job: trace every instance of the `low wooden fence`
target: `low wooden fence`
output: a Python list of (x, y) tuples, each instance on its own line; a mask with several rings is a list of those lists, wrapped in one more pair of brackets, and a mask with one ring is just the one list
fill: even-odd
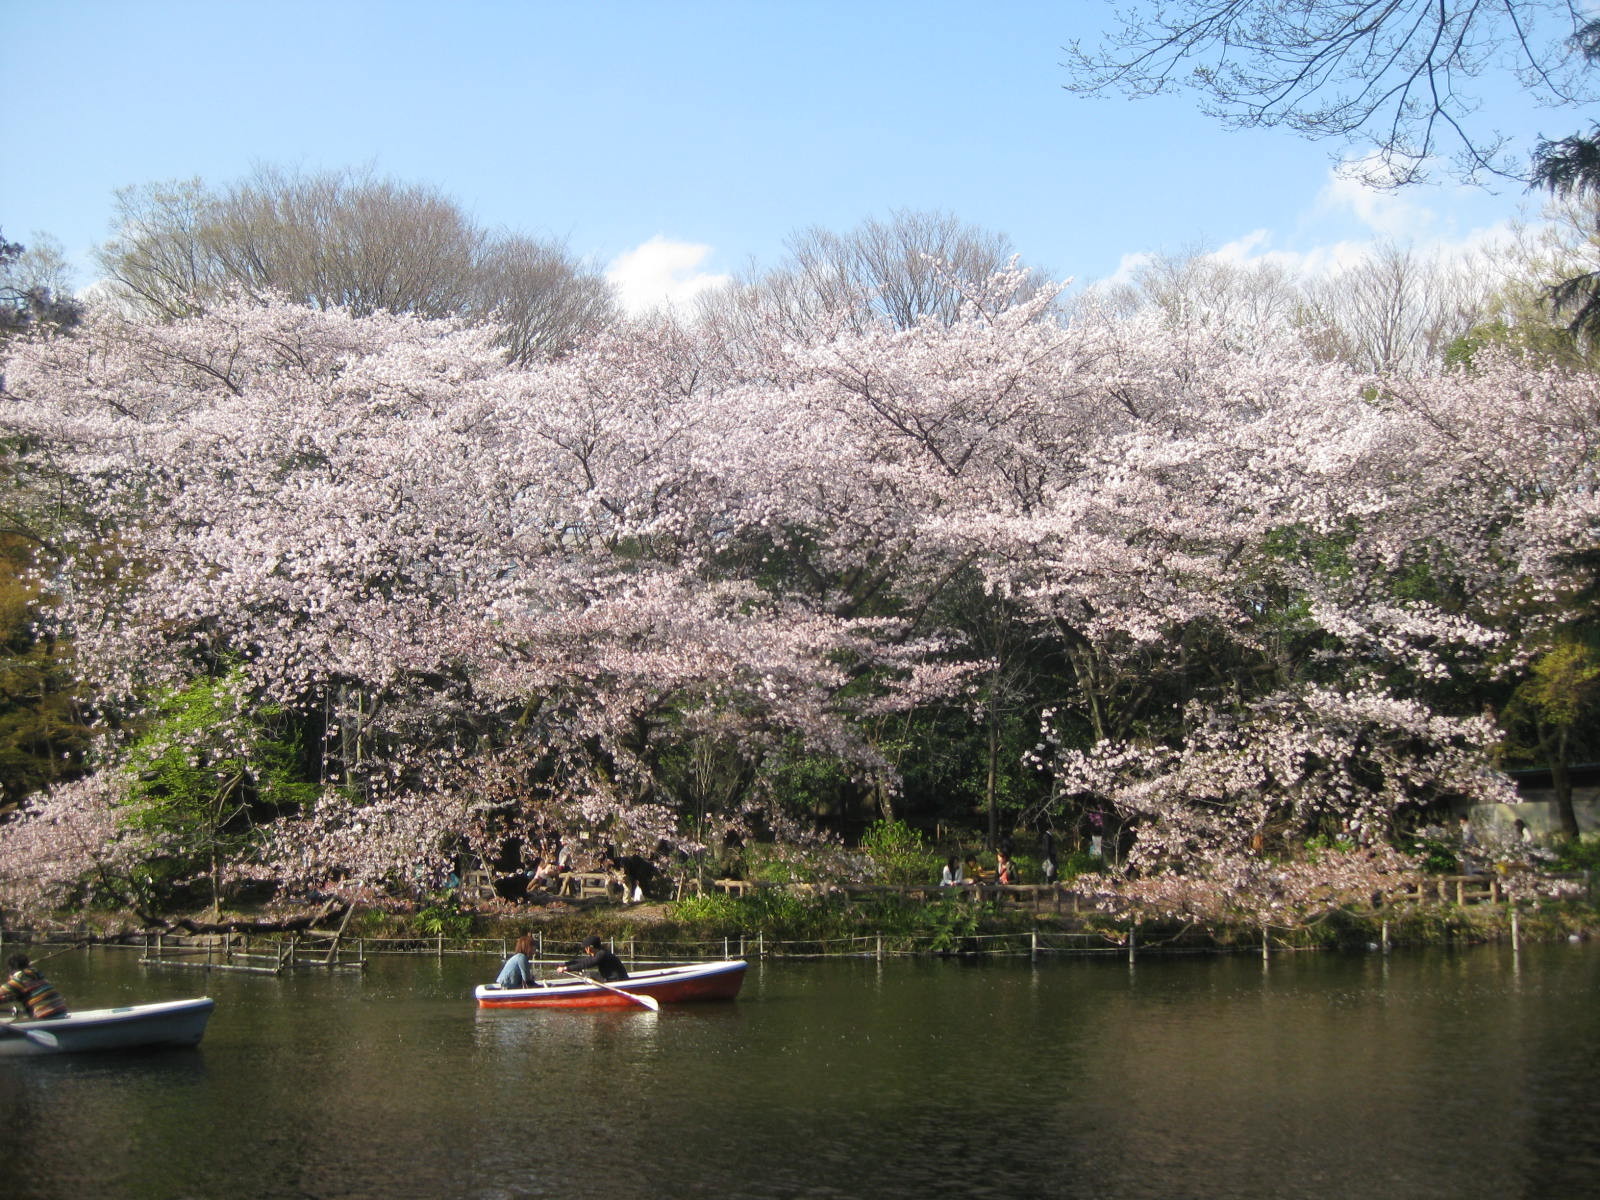
[[(626, 961), (639, 966), (676, 962), (747, 958), (890, 957), (937, 954), (1029, 956), (1125, 954), (1131, 962), (1138, 952), (1185, 948), (1171, 938), (1164, 945), (1141, 939), (1139, 922), (1100, 912), (1094, 893), (1061, 884), (872, 887), (790, 885), (808, 894), (835, 893), (858, 899), (896, 898), (929, 903), (948, 897), (1034, 912), (1083, 916), (1076, 929), (1051, 928), (993, 934), (879, 933), (812, 939), (777, 939), (754, 933), (699, 940), (672, 940), (643, 936), (618, 939), (613, 946)], [(275, 974), (306, 969), (359, 972), (371, 957), (387, 955), (473, 956), (497, 964), (510, 955), (514, 939), (445, 936), (375, 937), (347, 935), (343, 925), (334, 932), (157, 934), (106, 941), (86, 929), (66, 927), (0, 932), (0, 951), (7, 943), (26, 946), (36, 962), (90, 943), (139, 951), (141, 963), (168, 967)], [(1507, 904), (1516, 928), (1516, 902), (1500, 874), (1420, 876), (1377, 900), (1370, 914), (1416, 906)], [(547, 947), (543, 931), (534, 929), (537, 965), (553, 969), (575, 952), (567, 939)], [(712, 885), (737, 896), (772, 885), (720, 879)], [(1260, 947), (1264, 955), (1272, 942), (1286, 947), (1282, 934), (1297, 927), (1285, 925), (1277, 934), (1263, 926)], [(1592, 902), (1594, 881), (1588, 872), (1560, 878), (1581, 882)], [(1389, 924), (1383, 920), (1383, 947), (1387, 948)]]

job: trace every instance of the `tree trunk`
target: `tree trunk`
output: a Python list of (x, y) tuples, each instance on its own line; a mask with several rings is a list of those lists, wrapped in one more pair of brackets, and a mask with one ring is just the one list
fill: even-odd
[(988, 823), (988, 847), (992, 852), (998, 844), (998, 819), (997, 786), (999, 740), (998, 718), (991, 703), (988, 726), (986, 792)]
[(1563, 726), (1560, 730), (1556, 742), (1555, 752), (1549, 756), (1554, 799), (1561, 832), (1567, 838), (1576, 839), (1580, 833), (1573, 804), (1571, 775), (1569, 770), (1567, 729)]

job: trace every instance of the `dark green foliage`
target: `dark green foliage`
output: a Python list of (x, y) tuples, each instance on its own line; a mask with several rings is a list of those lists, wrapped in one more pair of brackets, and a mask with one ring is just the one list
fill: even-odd
[(938, 875), (938, 855), (929, 849), (921, 833), (902, 821), (879, 821), (868, 829), (862, 840), (862, 848), (872, 859), (880, 882), (892, 886), (912, 886), (928, 882)]
[(1460, 845), (1449, 838), (1415, 835), (1397, 839), (1397, 843), (1404, 852), (1417, 856), (1422, 871), (1432, 874), (1456, 874), (1460, 869)]
[[(1586, 133), (1578, 133), (1555, 141), (1541, 140), (1535, 149), (1532, 182), (1559, 197), (1600, 197), (1600, 125), (1595, 125)], [(1558, 282), (1550, 287), (1547, 297), (1554, 313), (1568, 315), (1567, 330), (1581, 342), (1592, 343), (1600, 333), (1600, 272), (1588, 271)], [(1575, 39), (1578, 48), (1590, 65), (1600, 64), (1600, 20), (1592, 20), (1581, 28)]]
[(413, 922), (417, 930), (430, 936), (465, 937), (472, 933), (476, 915), (461, 908), (456, 892), (448, 892), (439, 896), (431, 903), (418, 910)]
[(281, 711), (273, 706), (252, 706), (240, 689), (237, 674), (218, 679), (201, 679), (157, 699), (151, 721), (131, 747), (124, 767), (129, 780), (122, 816), (122, 826), (143, 843), (142, 880), (154, 900), (204, 876), (209, 882), (211, 902), (220, 903), (228, 867), (249, 856), (261, 823), (286, 810), (298, 810), (309, 803), (316, 789), (299, 777), (299, 752), (291, 734), (283, 731)]
[(1564, 872), (1600, 871), (1600, 839), (1592, 838), (1586, 839), (1572, 838), (1562, 841), (1557, 850), (1557, 856), (1552, 866), (1555, 871)]
[(31, 563), (31, 543), (14, 535), (0, 536), (0, 808), (18, 803), (31, 793), (81, 771), (91, 732), (78, 707), (78, 689), (71, 674), (67, 645), (36, 633), (38, 591), (25, 575)]

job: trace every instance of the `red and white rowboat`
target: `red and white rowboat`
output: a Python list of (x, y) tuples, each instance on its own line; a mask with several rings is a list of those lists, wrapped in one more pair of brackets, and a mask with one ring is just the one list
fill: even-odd
[(624, 980), (601, 984), (586, 978), (556, 979), (541, 987), (508, 989), (491, 984), (477, 986), (474, 994), (480, 1008), (630, 1008), (642, 1003), (629, 997), (647, 997), (661, 1005), (692, 1001), (733, 999), (739, 991), (748, 965), (741, 959), (664, 967), (636, 972)]

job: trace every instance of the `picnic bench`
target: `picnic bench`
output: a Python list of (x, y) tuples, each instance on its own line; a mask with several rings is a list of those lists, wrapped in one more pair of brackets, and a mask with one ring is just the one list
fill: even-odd
[(558, 895), (580, 899), (599, 898), (611, 898), (614, 893), (621, 894), (622, 884), (616, 876), (607, 872), (569, 872), (562, 875)]

